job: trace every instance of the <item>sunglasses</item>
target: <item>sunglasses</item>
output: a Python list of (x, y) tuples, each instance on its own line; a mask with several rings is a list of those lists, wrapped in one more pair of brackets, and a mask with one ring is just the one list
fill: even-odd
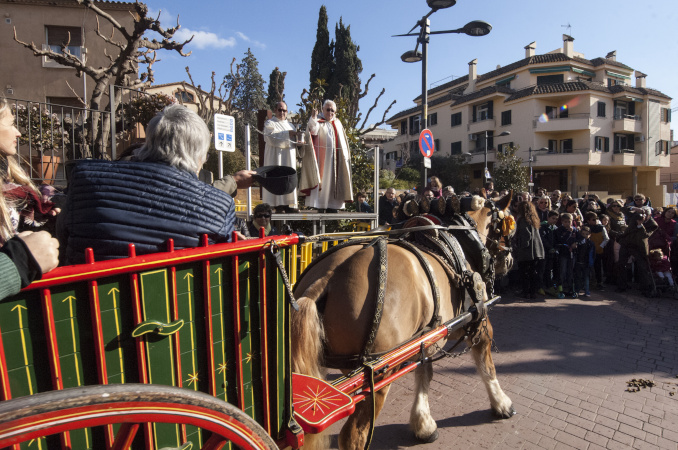
[(278, 111), (281, 112), (287, 112), (287, 109), (278, 108)]
[(271, 218), (271, 214), (258, 214), (254, 216), (256, 217), (254, 218)]
[(326, 112), (335, 112), (335, 110), (333, 109), (325, 109)]

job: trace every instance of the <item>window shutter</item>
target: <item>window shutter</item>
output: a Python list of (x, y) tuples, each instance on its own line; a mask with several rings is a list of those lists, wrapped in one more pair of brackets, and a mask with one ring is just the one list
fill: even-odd
[(609, 152), (609, 143), (610, 141), (609, 137), (604, 137), (604, 152)]
[(477, 116), (476, 118), (477, 111), (477, 107), (475, 104), (473, 107), (473, 117), (472, 121), (475, 122), (477, 122)]
[(635, 102), (631, 101), (632, 102), (628, 102), (628, 114), (631, 115), (635, 115)]
[(487, 104), (488, 108), (488, 117), (489, 119), (493, 119), (493, 101), (489, 101)]

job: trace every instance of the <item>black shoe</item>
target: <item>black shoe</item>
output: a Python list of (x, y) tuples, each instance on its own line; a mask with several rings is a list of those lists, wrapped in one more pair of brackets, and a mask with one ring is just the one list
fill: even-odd
[(326, 211), (326, 213), (338, 213), (338, 210), (336, 209), (331, 208), (327, 208)]

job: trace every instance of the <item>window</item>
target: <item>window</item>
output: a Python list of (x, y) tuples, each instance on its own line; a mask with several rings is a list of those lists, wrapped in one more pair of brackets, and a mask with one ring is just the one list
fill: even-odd
[(410, 135), (418, 134), (420, 131), (420, 117), (421, 116), (417, 115), (415, 116), (411, 116), (410, 119), (409, 129), (410, 131)]
[(414, 140), (409, 142), (409, 154), (410, 158), (414, 157), (415, 156), (420, 155), (419, 144), (417, 140)]
[(510, 125), (511, 123), (511, 110), (507, 110), (509, 111), (503, 111), (501, 114), (501, 125)]
[(669, 153), (669, 141), (666, 141), (660, 140), (656, 142), (655, 147), (655, 153), (656, 155), (660, 155), (663, 153), (668, 155)]
[(606, 106), (605, 102), (601, 101), (598, 101), (597, 104), (597, 116), (600, 117), (606, 117)]
[(568, 108), (564, 106), (562, 107), (546, 106), (545, 109), (546, 116), (550, 119), (563, 118), (568, 118), (569, 114)]
[(631, 102), (616, 100), (614, 103), (615, 110), (614, 115), (614, 119), (616, 120), (628, 118), (631, 119), (636, 119), (635, 112), (635, 102)]
[(626, 85), (626, 84), (623, 80), (609, 77), (608, 80), (608, 87), (614, 86), (617, 85)]
[(175, 97), (179, 102), (184, 103), (195, 103), (195, 97), (193, 93), (183, 90), (179, 90), (175, 93)]
[(595, 139), (594, 145), (595, 147), (595, 151), (604, 152), (609, 152), (609, 138), (607, 137), (596, 136)]
[(488, 120), (493, 118), (493, 103), (494, 102), (490, 101), (479, 105), (473, 105), (473, 122)]
[(434, 139), (434, 152), (438, 152), (440, 149), (440, 140), (438, 139)]
[(53, 51), (57, 53), (66, 53), (62, 51), (62, 45), (66, 45), (65, 51), (78, 58), (81, 58), (82, 35), (82, 31), (80, 27), (56, 26), (47, 25), (45, 28), (45, 34), (47, 46)]
[(451, 125), (452, 127), (456, 126), (461, 125), (462, 121), (462, 113), (460, 112), (456, 113), (451, 115)]
[(561, 153), (572, 153), (573, 151), (573, 140), (571, 139), (560, 140), (561, 146)]
[(428, 126), (437, 125), (437, 113), (432, 113), (434, 114), (429, 114), (427, 117), (427, 124)]
[(400, 134), (407, 134), (407, 120), (402, 120), (400, 123)]
[(548, 153), (558, 153), (558, 141), (556, 140), (548, 140), (548, 149), (549, 147)]
[(564, 75), (562, 74), (558, 74), (556, 75), (548, 75), (538, 76), (537, 79), (537, 85), (551, 84), (564, 83)]
[(452, 142), (451, 145), (451, 155), (460, 155), (462, 151), (462, 142), (460, 141), (456, 141), (458, 142)]
[(397, 151), (393, 151), (386, 154), (385, 159), (388, 160), (395, 160), (397, 157)]
[(660, 111), (661, 117), (661, 122), (667, 123), (671, 122), (671, 110), (668, 108), (661, 108), (661, 113)]
[(507, 143), (499, 144), (498, 147), (498, 152), (502, 154), (502, 155), (506, 155), (508, 151), (508, 149), (514, 146), (514, 144), (513, 142), (509, 142)]
[(473, 173), (473, 177), (474, 179), (478, 179), (481, 178), (482, 174), (482, 171), (480, 170), (474, 170)]
[(619, 134), (614, 134), (614, 153), (634, 153), (634, 140), (633, 135)]
[(475, 139), (476, 144), (475, 149), (478, 150), (485, 150), (486, 144), (488, 149), (493, 148), (493, 131), (487, 131), (487, 143), (485, 141), (485, 133), (480, 133), (476, 134), (476, 141)]

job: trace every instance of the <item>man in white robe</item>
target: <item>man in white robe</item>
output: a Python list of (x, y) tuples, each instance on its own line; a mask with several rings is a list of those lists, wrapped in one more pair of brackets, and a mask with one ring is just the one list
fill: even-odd
[(308, 123), (308, 130), (313, 138), (314, 152), (320, 178), (319, 184), (310, 190), (310, 198), (306, 205), (322, 210), (337, 210), (345, 208), (345, 201), (353, 201), (350, 165), (350, 152), (346, 135), (340, 120), (336, 116), (336, 104), (330, 100), (326, 100), (323, 105), (323, 118), (319, 119), (315, 109)]
[[(263, 165), (285, 166), (290, 167), (296, 170), (297, 157), (296, 152), (296, 132), (294, 126), (287, 121), (287, 106), (285, 102), (278, 102), (274, 111), (275, 115), (265, 122), (264, 127), (265, 152)], [(262, 197), (262, 201), (276, 208), (276, 212), (298, 212), (297, 207), (297, 189), (286, 195), (275, 195), (263, 189)]]

